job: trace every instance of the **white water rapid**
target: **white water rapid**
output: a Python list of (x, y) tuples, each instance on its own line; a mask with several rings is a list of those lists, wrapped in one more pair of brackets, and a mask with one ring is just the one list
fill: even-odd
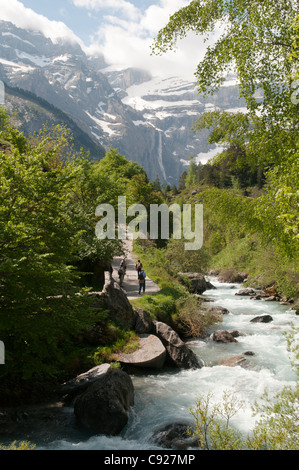
[[(237, 284), (224, 284), (211, 279), (217, 289), (207, 291), (205, 295), (216, 300), (208, 306), (219, 305), (228, 309), (230, 313), (223, 316), (223, 322), (216, 325), (213, 329), (238, 330), (242, 335), (236, 338), (238, 343), (215, 343), (211, 338), (191, 341), (187, 343), (205, 364), (201, 369), (184, 371), (166, 371), (148, 375), (132, 376), (135, 389), (135, 405), (131, 412), (129, 423), (119, 437), (94, 436), (84, 439), (72, 436), (63, 440), (54, 440), (46, 446), (36, 448), (56, 450), (155, 450), (159, 449), (152, 439), (153, 430), (168, 423), (181, 421), (193, 423), (189, 409), (194, 406), (199, 394), (213, 393), (213, 401), (220, 402), (224, 390), (232, 391), (246, 406), (231, 422), (239, 429), (246, 434), (250, 432), (257, 418), (253, 418), (251, 407), (255, 400), (259, 399), (266, 389), (271, 397), (279, 392), (284, 386), (296, 383), (296, 376), (291, 367), (284, 333), (290, 331), (292, 323), (297, 327), (299, 319), (289, 306), (283, 306), (276, 302), (267, 302), (234, 295), (242, 287)], [(249, 350), (253, 352), (254, 356), (246, 356), (253, 364), (251, 368), (246, 369), (239, 366), (233, 367), (216, 365), (222, 358), (241, 354)], [(251, 318), (265, 313), (270, 314), (274, 320), (270, 323), (250, 323)], [(72, 409), (67, 409), (65, 413), (71, 413)]]

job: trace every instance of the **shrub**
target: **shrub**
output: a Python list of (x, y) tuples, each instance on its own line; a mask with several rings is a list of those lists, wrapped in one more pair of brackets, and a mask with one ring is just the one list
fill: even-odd
[(8, 446), (6, 446), (0, 445), (0, 450), (14, 450), (12, 451), (19, 450), (23, 451), (26, 450), (34, 450), (35, 446), (35, 445), (27, 441), (22, 441), (19, 443), (18, 443), (15, 441)]
[(177, 331), (186, 337), (193, 337), (202, 338), (206, 337), (208, 329), (216, 322), (222, 321), (222, 317), (218, 315), (206, 311), (202, 309), (200, 304), (195, 296), (190, 296), (176, 301), (176, 307), (177, 313), (174, 319), (173, 318)]

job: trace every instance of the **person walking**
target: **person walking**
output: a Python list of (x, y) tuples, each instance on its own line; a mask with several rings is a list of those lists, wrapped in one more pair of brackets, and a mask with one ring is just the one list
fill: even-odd
[(145, 286), (146, 288), (145, 282), (146, 274), (142, 268), (140, 271), (139, 275), (138, 273), (139, 285), (139, 295), (141, 295), (141, 291), (142, 289), (144, 294), (145, 292)]
[(136, 265), (137, 275), (139, 280), (139, 275), (143, 267), (142, 263), (140, 261), (139, 259)]
[(118, 271), (119, 279), (120, 283), (119, 283), (121, 287), (123, 284), (123, 283), (125, 271), (124, 266), (123, 268), (123, 263), (121, 263), (121, 264)]
[(121, 264), (123, 266), (124, 270), (124, 275), (126, 275), (127, 265), (126, 260), (124, 257), (123, 260)]

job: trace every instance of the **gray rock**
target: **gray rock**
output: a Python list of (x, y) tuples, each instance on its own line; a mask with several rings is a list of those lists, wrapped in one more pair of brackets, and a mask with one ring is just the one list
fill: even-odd
[(245, 333), (243, 333), (238, 330), (229, 330), (229, 332), (232, 336), (236, 338), (237, 337), (241, 336), (245, 336)]
[(255, 354), (253, 351), (249, 350), (246, 351), (245, 352), (244, 350), (243, 355), (254, 356)]
[(220, 365), (232, 367), (240, 366), (246, 369), (253, 369), (255, 368), (255, 364), (254, 364), (243, 356), (241, 355), (237, 355), (235, 356), (227, 357), (220, 360), (218, 364)]
[(158, 428), (154, 431), (153, 435), (153, 439), (155, 443), (162, 447), (169, 449), (182, 450), (186, 450), (191, 447), (198, 447), (198, 442), (196, 438), (189, 435), (188, 430), (191, 426), (187, 423), (182, 423), (171, 423)]
[(162, 343), (158, 337), (154, 335), (145, 334), (140, 336), (140, 348), (136, 351), (130, 354), (120, 354), (117, 356), (117, 360), (122, 363), (127, 365), (144, 368), (148, 368), (161, 369), (164, 365), (166, 357), (166, 350)]
[(229, 332), (225, 330), (216, 330), (212, 335), (212, 340), (216, 342), (227, 343), (231, 342), (236, 343), (237, 341), (233, 335)]
[(243, 283), (246, 279), (248, 275), (246, 274), (248, 273), (237, 272), (233, 269), (229, 269), (222, 272), (218, 275), (218, 279), (220, 282), (229, 283)]
[[(178, 84), (178, 80), (173, 77), (161, 81), (153, 88), (149, 86), (148, 91), (138, 96), (155, 105), (139, 110), (133, 103), (129, 106), (122, 101), (127, 95), (127, 88), (153, 79), (150, 74), (135, 68), (100, 72), (107, 67), (103, 56), (89, 58), (76, 42), (60, 41), (56, 44), (35, 31), (27, 31), (7, 22), (1, 21), (1, 59), (31, 66), (22, 74), (19, 66), (13, 67), (5, 63), (0, 63), (0, 79), (8, 85), (32, 92), (65, 113), (69, 117), (85, 132), (85, 142), (88, 137), (97, 148), (100, 140), (102, 154), (92, 150), (91, 155), (100, 159), (108, 148), (118, 149), (121, 154), (138, 163), (144, 168), (150, 180), (154, 180), (158, 176), (161, 182), (178, 183), (179, 177), (185, 169), (189, 159), (189, 150), (191, 145), (194, 155), (200, 152), (208, 153), (211, 149), (205, 134), (189, 132), (194, 123), (194, 114), (201, 115), (206, 108), (194, 85), (194, 80)], [(214, 105), (223, 111), (229, 102), (231, 107), (240, 108), (240, 99), (238, 86), (221, 88), (213, 96)], [(45, 111), (41, 122), (39, 105), (37, 114), (34, 103), (29, 118), (27, 112), (23, 113), (22, 126), (26, 136), (41, 129), (43, 121), (49, 123), (49, 106)], [(101, 118), (112, 132), (106, 132), (102, 126), (96, 124), (93, 118), (97, 113), (101, 113)], [(20, 118), (19, 99), (12, 109), (18, 109), (18, 121)], [(168, 113), (163, 113), (165, 100), (169, 102)], [(78, 139), (74, 138), (74, 146)], [(179, 87), (182, 92), (177, 93)]]
[(110, 368), (110, 364), (102, 364), (91, 369), (86, 372), (79, 375), (75, 378), (63, 384), (61, 388), (61, 393), (67, 395), (73, 396), (83, 392), (86, 388), (109, 371), (111, 367)]
[(136, 321), (135, 326), (135, 330), (137, 334), (148, 334), (153, 332), (154, 328), (153, 322), (151, 317), (149, 313), (141, 308), (137, 308), (135, 311), (135, 315)]
[(130, 376), (123, 371), (116, 369), (111, 369), (87, 388), (87, 390), (77, 397), (74, 406), (74, 411), (78, 425), (91, 432), (109, 435), (118, 435), (126, 425), (128, 421), (129, 411), (130, 407), (134, 405), (134, 388)]
[(167, 352), (167, 362), (171, 365), (183, 369), (187, 369), (200, 368), (201, 365), (194, 352), (190, 349), (187, 346), (181, 339), (177, 333), (169, 326), (162, 322), (154, 322), (156, 334), (160, 339), (165, 347)]
[(191, 293), (198, 294), (200, 295), (207, 290), (213, 289), (217, 289), (208, 281), (207, 281), (203, 275), (199, 273), (184, 272), (179, 272), (178, 275), (182, 283), (186, 285)]
[(219, 306), (216, 306), (208, 309), (208, 313), (210, 313), (218, 315), (222, 315), (229, 314), (229, 310), (223, 307)]
[(105, 309), (109, 310), (109, 316), (115, 320), (120, 326), (130, 329), (134, 329), (135, 323), (135, 314), (132, 306), (129, 301), (125, 292), (121, 288), (117, 282), (112, 278), (105, 285), (102, 292), (92, 292), (88, 294), (94, 298), (94, 302), (93, 306), (96, 308)]
[(253, 290), (255, 289), (249, 288), (245, 288), (247, 289), (242, 289), (238, 291), (235, 295), (246, 296), (251, 296), (256, 294), (257, 293)]
[(268, 323), (272, 321), (273, 321), (273, 319), (271, 315), (265, 314), (263, 315), (257, 316), (250, 320), (250, 322), (261, 323)]

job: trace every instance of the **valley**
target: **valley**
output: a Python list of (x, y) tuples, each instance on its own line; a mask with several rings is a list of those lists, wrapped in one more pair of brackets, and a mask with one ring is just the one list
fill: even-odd
[[(115, 70), (106, 64), (103, 57), (92, 57), (85, 54), (78, 44), (59, 42), (55, 43), (41, 34), (20, 29), (8, 22), (0, 21), (1, 44), (0, 49), (0, 78), (8, 87), (16, 87), (34, 94), (67, 115), (63, 121), (68, 126), (71, 119), (85, 135), (84, 149), (91, 152), (91, 159), (103, 158), (103, 149), (116, 148), (127, 158), (142, 165), (151, 180), (158, 180), (164, 184), (176, 185), (184, 170), (188, 168), (190, 155), (204, 163), (221, 149), (214, 145), (207, 144), (208, 131), (193, 133), (191, 129), (195, 121), (204, 111), (213, 109), (228, 110), (244, 108), (244, 102), (239, 99), (238, 89), (234, 81), (230, 82), (212, 97), (206, 100), (199, 96), (195, 84), (179, 77), (152, 77), (149, 72), (137, 69)], [(27, 117), (19, 116), (21, 127), (27, 137), (34, 126), (41, 128), (45, 120), (53, 121), (47, 116), (37, 118), (32, 104), (30, 113), (27, 105)], [(16, 106), (7, 94), (7, 100), (10, 113)], [(36, 121), (33, 127), (32, 121)]]

